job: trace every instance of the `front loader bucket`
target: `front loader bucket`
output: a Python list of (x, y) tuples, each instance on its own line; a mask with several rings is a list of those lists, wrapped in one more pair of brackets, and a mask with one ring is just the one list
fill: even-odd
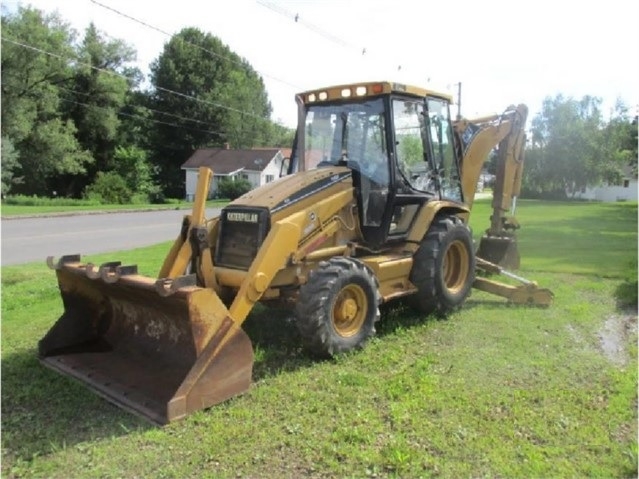
[(108, 400), (157, 424), (164, 424), (182, 418), (195, 411), (221, 402), (250, 389), (254, 351), (249, 338), (230, 318), (227, 310), (213, 290), (194, 286), (183, 286), (168, 294), (156, 285), (156, 280), (136, 274), (135, 267), (122, 267), (117, 263), (105, 264), (98, 270), (91, 265), (81, 264), (78, 257), (64, 257), (55, 267), (65, 312), (39, 343), (39, 358), (44, 365), (83, 382)]
[(476, 256), (487, 261), (498, 265), (506, 269), (513, 270), (519, 269), (520, 265), (520, 256), (515, 237), (501, 237), (484, 235), (481, 239), (479, 247), (476, 253)]

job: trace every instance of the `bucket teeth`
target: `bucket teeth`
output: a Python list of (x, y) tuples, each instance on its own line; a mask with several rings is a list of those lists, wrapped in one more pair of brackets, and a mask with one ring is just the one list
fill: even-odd
[(116, 270), (120, 276), (134, 275), (138, 274), (138, 269), (137, 265), (128, 265), (124, 266), (117, 267)]
[(100, 278), (100, 273), (95, 264), (91, 263), (87, 263), (85, 266), (85, 275), (91, 279), (96, 279)]
[(169, 296), (177, 292), (180, 288), (187, 287), (197, 286), (197, 278), (195, 274), (191, 274), (178, 277), (173, 279), (169, 278), (164, 278), (158, 279), (155, 283), (156, 290), (159, 295), (163, 297)]
[(99, 274), (101, 278), (104, 282), (111, 283), (116, 282), (119, 278), (116, 272), (116, 268), (122, 264), (119, 262), (109, 262), (101, 265), (99, 269)]
[(137, 274), (137, 265), (122, 266), (120, 262), (109, 262), (101, 265), (99, 269), (99, 275), (104, 282), (109, 283), (114, 283), (118, 281), (122, 276)]
[(54, 256), (47, 256), (46, 262), (49, 268), (55, 270), (59, 270), (67, 263), (79, 263), (81, 259), (81, 254), (75, 254), (73, 255), (65, 255), (60, 258), (56, 263), (54, 260)]

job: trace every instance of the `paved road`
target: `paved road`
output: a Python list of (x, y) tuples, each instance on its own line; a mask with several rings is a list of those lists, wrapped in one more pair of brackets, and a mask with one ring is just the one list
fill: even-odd
[[(173, 239), (178, 235), (184, 215), (189, 214), (190, 210), (163, 210), (163, 211), (116, 213), (13, 219), (2, 219), (1, 224), (1, 266), (12, 265), (30, 262), (45, 261), (47, 256), (52, 255), (57, 258), (65, 254), (95, 254), (146, 246)], [(219, 213), (220, 209), (208, 209), (206, 215), (209, 219)]]

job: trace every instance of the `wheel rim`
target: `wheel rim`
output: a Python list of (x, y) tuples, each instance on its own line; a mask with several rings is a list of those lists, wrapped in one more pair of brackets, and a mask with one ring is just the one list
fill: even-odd
[(339, 293), (335, 301), (333, 308), (333, 325), (336, 332), (343, 337), (349, 337), (358, 333), (364, 323), (367, 313), (367, 306), (366, 295), (363, 289), (359, 286), (355, 284), (350, 284), (343, 288)]
[(443, 276), (445, 285), (451, 294), (456, 294), (464, 288), (469, 272), (469, 266), (470, 262), (468, 250), (462, 241), (456, 239), (448, 248), (445, 255), (443, 265)]

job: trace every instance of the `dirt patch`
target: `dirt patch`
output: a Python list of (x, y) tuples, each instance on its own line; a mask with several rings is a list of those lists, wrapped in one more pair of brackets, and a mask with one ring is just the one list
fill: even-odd
[(628, 363), (630, 359), (627, 349), (627, 344), (633, 337), (636, 342), (637, 328), (637, 314), (626, 314), (620, 315), (616, 314), (608, 317), (603, 326), (598, 333), (600, 348), (608, 360), (617, 365), (624, 366)]

